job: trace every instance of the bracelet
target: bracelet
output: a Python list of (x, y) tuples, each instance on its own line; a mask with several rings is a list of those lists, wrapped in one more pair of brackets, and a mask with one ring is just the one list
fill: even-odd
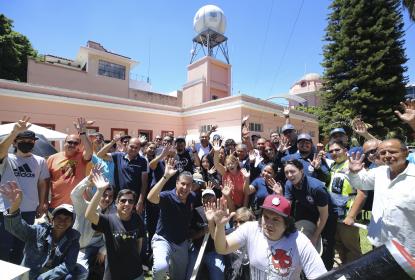
[(80, 132), (79, 135), (86, 135), (86, 132)]

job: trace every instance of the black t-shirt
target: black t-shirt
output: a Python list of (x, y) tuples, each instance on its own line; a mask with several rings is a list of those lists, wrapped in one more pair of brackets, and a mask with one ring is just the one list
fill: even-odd
[(142, 263), (138, 246), (138, 240), (144, 236), (144, 225), (141, 219), (134, 211), (129, 221), (122, 221), (116, 214), (100, 214), (98, 225), (92, 224), (93, 229), (104, 233), (106, 244), (108, 265), (104, 274), (104, 279), (121, 279), (125, 280), (134, 279), (143, 274)]
[(194, 165), (193, 160), (190, 154), (189, 155), (189, 151), (185, 150), (184, 152), (180, 154), (176, 154), (175, 159), (176, 160), (175, 167), (177, 170), (176, 174), (174, 175), (167, 181), (163, 190), (171, 190), (175, 188), (176, 186), (176, 182), (177, 178), (183, 171), (187, 171), (193, 174), (194, 172)]

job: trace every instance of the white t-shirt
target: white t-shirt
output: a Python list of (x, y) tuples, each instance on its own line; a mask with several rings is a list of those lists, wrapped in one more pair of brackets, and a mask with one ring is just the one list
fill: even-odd
[[(23, 212), (35, 211), (39, 203), (38, 194), (38, 181), (41, 179), (46, 179), (50, 177), (45, 158), (35, 155), (27, 157), (19, 157), (14, 154), (8, 154), (0, 164), (1, 184), (5, 184), (8, 181), (16, 181), (22, 190), (23, 192), (23, 199), (21, 203), (20, 210)], [(2, 195), (0, 195), (0, 211), (4, 211), (10, 207), (10, 203), (7, 199), (3, 199)]]
[(244, 224), (232, 233), (241, 247), (246, 246), (250, 262), (251, 278), (253, 280), (299, 279), (302, 269), (308, 279), (314, 279), (327, 272), (322, 260), (310, 241), (305, 235), (298, 231), (277, 241), (271, 241), (265, 237), (260, 228), (258, 222), (255, 221)]

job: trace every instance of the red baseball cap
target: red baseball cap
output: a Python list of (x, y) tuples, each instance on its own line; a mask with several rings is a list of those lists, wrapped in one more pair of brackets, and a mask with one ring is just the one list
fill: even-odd
[(289, 217), (291, 212), (291, 206), (290, 202), (283, 196), (274, 194), (272, 195), (268, 195), (265, 199), (261, 208), (269, 210), (274, 212), (284, 217)]

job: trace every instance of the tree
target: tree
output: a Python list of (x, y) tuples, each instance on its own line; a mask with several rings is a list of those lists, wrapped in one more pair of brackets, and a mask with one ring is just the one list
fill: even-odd
[(32, 48), (31, 44), (27, 37), (17, 32), (13, 31), (13, 21), (7, 18), (4, 14), (0, 14), (0, 78), (5, 79), (26, 82), (27, 78), (27, 57), (30, 56), (36, 57), (37, 55), (36, 51)]
[(409, 16), (412, 21), (415, 21), (415, 1), (413, 0), (402, 0), (403, 7), (408, 10)]
[(407, 68), (403, 66), (407, 59), (404, 51), (403, 28), (403, 23), (399, 0), (334, 0), (330, 6), (331, 12), (328, 18), (325, 39), (327, 43), (323, 48), (324, 59), (322, 64), (325, 69), (323, 77), (325, 90), (323, 109), (326, 113), (322, 120), (324, 129), (326, 133), (334, 126), (330, 124), (360, 116), (362, 120), (373, 125), (372, 133), (380, 137), (403, 135), (404, 129), (400, 122), (392, 112), (398, 108), (400, 102), (404, 100), (406, 79), (403, 75)]

